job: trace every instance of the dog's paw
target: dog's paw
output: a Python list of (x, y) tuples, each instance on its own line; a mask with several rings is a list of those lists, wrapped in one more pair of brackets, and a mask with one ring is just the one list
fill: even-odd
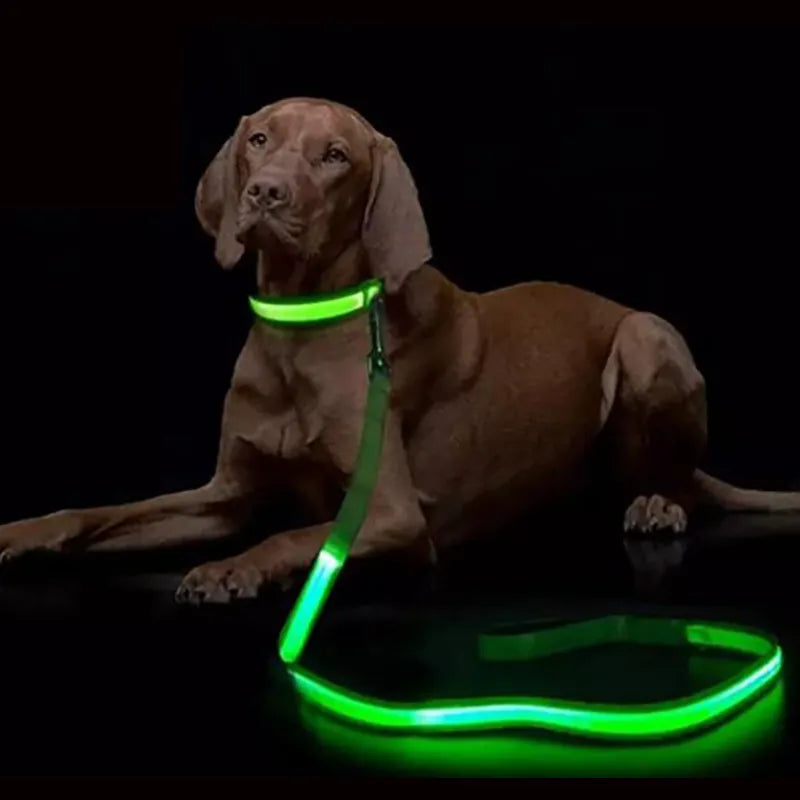
[(234, 558), (201, 565), (190, 571), (183, 579), (176, 592), (176, 600), (181, 603), (199, 604), (204, 603), (227, 603), (239, 599), (253, 599), (257, 597), (265, 581), (265, 575), (256, 565)]
[(63, 549), (65, 544), (73, 535), (72, 526), (68, 517), (64, 512), (58, 512), (48, 516), (39, 518), (10, 523), (0, 526), (0, 564), (5, 564), (29, 552), (40, 551), (59, 551)]
[(686, 531), (687, 523), (687, 515), (681, 506), (668, 500), (659, 494), (648, 497), (638, 496), (627, 510), (624, 519), (624, 532), (646, 534), (669, 531), (675, 534), (681, 534)]

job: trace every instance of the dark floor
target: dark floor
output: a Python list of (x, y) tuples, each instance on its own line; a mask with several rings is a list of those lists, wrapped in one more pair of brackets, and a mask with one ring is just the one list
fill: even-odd
[[(628, 747), (588, 744), (539, 735), (386, 736), (354, 729), (298, 706), (276, 661), (275, 641), (293, 595), (269, 596), (255, 603), (222, 608), (176, 606), (171, 598), (184, 566), (163, 557), (107, 558), (87, 562), (36, 560), (7, 568), (0, 577), (0, 631), (3, 637), (1, 774), (532, 775), (800, 775), (800, 623), (796, 585), (800, 552), (800, 518), (749, 516), (728, 519), (704, 528), (677, 568), (662, 581), (633, 580), (629, 555), (645, 574), (676, 558), (674, 545), (632, 544), (627, 554), (619, 541), (561, 528), (532, 547), (472, 545), (449, 556), (434, 572), (413, 576), (387, 564), (348, 565), (309, 650), (315, 661), (392, 692), (448, 693), (468, 673), (463, 634), (487, 623), (634, 611), (739, 621), (768, 628), (780, 638), (786, 657), (784, 678), (772, 691), (738, 717), (698, 737), (673, 744)], [(620, 662), (599, 659), (577, 661), (572, 681), (593, 679), (610, 691), (658, 692), (674, 665), (633, 658)], [(597, 546), (572, 546), (577, 536)]]

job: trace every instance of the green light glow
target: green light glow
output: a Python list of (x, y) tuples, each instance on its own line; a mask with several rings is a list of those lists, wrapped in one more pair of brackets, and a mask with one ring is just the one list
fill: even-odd
[(279, 655), (288, 668), (299, 694), (309, 703), (342, 718), (372, 727), (436, 732), (518, 727), (533, 727), (582, 736), (620, 740), (663, 739), (702, 729), (736, 710), (760, 692), (779, 674), (782, 662), (781, 647), (768, 635), (727, 624), (625, 616), (604, 617), (533, 632), (481, 636), (478, 644), (481, 657), (488, 660), (516, 660), (541, 657), (602, 643), (624, 641), (645, 644), (721, 648), (756, 657), (746, 669), (710, 689), (679, 699), (640, 705), (615, 705), (530, 697), (477, 698), (406, 703), (391, 702), (365, 696), (327, 681), (296, 664), (364, 522), (380, 464), (385, 418), (390, 396), (389, 367), (382, 346), (383, 311), (380, 281), (369, 281), (356, 288), (317, 298), (250, 298), (251, 309), (262, 319), (279, 324), (299, 325), (336, 320), (363, 309), (369, 309), (372, 346), (369, 363), (369, 383), (358, 457), (345, 500), (279, 637)]
[[(388, 702), (365, 696), (323, 680), (300, 667), (292, 667), (291, 672), (298, 690), (305, 700), (331, 713), (368, 726), (398, 730), (409, 729), (432, 731), (483, 730), (497, 728), (534, 727), (558, 732), (613, 739), (662, 739), (701, 729), (729, 714), (760, 692), (779, 674), (783, 656), (779, 647), (764, 639), (769, 652), (734, 677), (709, 690), (684, 698), (657, 703), (621, 706), (539, 698), (491, 698), (403, 703)], [(716, 635), (730, 638), (732, 644), (753, 643), (754, 633), (742, 634), (728, 626), (703, 624)]]
[[(416, 729), (390, 732), (353, 724), (344, 718), (332, 715), (309, 703), (301, 703), (298, 711), (304, 727), (314, 738), (318, 757), (334, 764), (338, 770), (355, 763), (363, 770), (365, 763), (373, 772), (395, 776), (478, 777), (664, 777), (697, 776), (732, 777), (748, 774), (749, 763), (762, 758), (782, 740), (786, 715), (784, 682), (778, 679), (757, 702), (749, 704), (724, 724), (712, 727), (695, 736), (651, 741), (615, 741), (611, 751), (607, 740), (570, 737), (529, 735), (531, 730), (439, 733), (432, 736)], [(693, 653), (688, 660), (693, 672), (697, 658)]]
[(381, 292), (381, 285), (379, 279), (363, 283), (357, 287), (340, 292), (327, 294), (321, 297), (279, 297), (275, 298), (249, 297), (250, 308), (257, 316), (269, 322), (287, 324), (303, 324), (334, 321), (367, 308), (370, 304)]
[(689, 643), (696, 645), (703, 645), (716, 648), (722, 648), (760, 656), (768, 655), (774, 647), (770, 640), (764, 636), (739, 629), (733, 629), (706, 624), (693, 624), (686, 626), (686, 638)]
[(281, 632), (279, 640), (279, 655), (284, 662), (292, 663), (299, 659), (316, 622), (362, 525), (377, 474), (382, 446), (385, 415), (382, 409), (388, 401), (389, 377), (381, 371), (375, 371), (370, 382), (367, 399), (364, 425), (356, 468), (348, 491), (327, 540), (319, 554), (308, 578)]
[(282, 630), (279, 642), (279, 655), (284, 662), (293, 663), (300, 655), (317, 618), (320, 614), (338, 573), (342, 566), (342, 561), (337, 559), (324, 549), (319, 554), (308, 578)]

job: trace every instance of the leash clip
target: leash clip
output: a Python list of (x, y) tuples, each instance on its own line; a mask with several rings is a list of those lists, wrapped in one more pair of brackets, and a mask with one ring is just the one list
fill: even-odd
[(368, 359), (368, 369), (370, 380), (376, 371), (382, 374), (388, 378), (391, 373), (391, 367), (384, 349), (384, 329), (385, 311), (383, 297), (378, 294), (369, 305), (369, 324), (372, 347)]

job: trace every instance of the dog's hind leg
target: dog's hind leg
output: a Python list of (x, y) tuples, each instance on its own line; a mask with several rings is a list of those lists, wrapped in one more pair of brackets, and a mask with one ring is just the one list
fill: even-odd
[(616, 473), (627, 505), (624, 521), (625, 531), (648, 532), (663, 528), (682, 533), (698, 497), (693, 476), (705, 449), (707, 437), (705, 383), (684, 340), (675, 328), (664, 320), (652, 314), (632, 313), (623, 320), (616, 334), (604, 375), (605, 394), (614, 393), (606, 426)]

